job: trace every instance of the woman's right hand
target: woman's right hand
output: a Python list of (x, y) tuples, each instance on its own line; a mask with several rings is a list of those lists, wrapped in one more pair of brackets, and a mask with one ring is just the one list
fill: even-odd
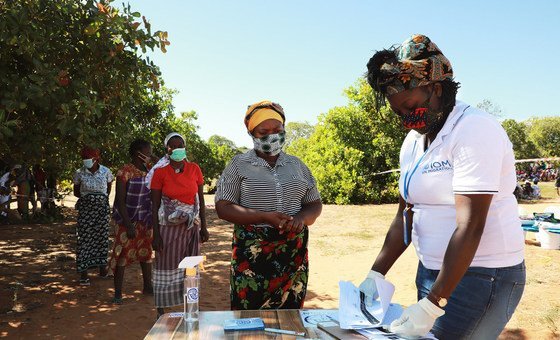
[(280, 229), (280, 233), (283, 233), (286, 224), (293, 219), (293, 217), (289, 215), (279, 212), (265, 212), (263, 217), (265, 222), (274, 227)]
[(379, 297), (375, 280), (377, 278), (382, 279), (386, 278), (382, 274), (374, 270), (370, 270), (367, 275), (365, 280), (360, 284), (359, 288), (361, 292), (365, 294), (365, 301), (367, 306), (372, 306), (374, 301), (378, 299)]
[(154, 237), (152, 243), (152, 247), (154, 251), (162, 251), (163, 249), (163, 241), (161, 237), (158, 232), (158, 234), (154, 234)]

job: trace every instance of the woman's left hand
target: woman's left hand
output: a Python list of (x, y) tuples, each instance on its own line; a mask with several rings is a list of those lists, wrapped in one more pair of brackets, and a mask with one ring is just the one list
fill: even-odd
[(208, 241), (209, 239), (209, 233), (206, 227), (202, 227), (200, 231), (200, 235), (201, 243), (204, 243)]
[(288, 221), (284, 226), (284, 231), (290, 233), (288, 232), (293, 232), (297, 234), (301, 232), (303, 229), (305, 225), (304, 220), (302, 217), (295, 215), (292, 220)]

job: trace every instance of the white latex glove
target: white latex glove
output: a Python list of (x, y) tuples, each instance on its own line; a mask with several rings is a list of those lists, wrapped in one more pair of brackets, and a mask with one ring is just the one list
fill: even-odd
[(360, 291), (366, 295), (366, 305), (371, 306), (378, 297), (377, 287), (375, 282), (375, 278), (385, 279), (385, 277), (381, 273), (371, 270), (370, 271), (365, 280), (361, 283), (359, 287)]
[(405, 338), (412, 339), (423, 337), (431, 330), (437, 318), (445, 314), (445, 311), (434, 304), (426, 298), (423, 298), (417, 303), (404, 310), (404, 311), (399, 319), (393, 321), (389, 327), (389, 331), (395, 333), (400, 336)]

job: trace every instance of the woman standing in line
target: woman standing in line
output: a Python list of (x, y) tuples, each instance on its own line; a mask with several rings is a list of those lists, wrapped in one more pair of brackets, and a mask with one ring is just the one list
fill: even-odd
[(125, 165), (117, 172), (116, 195), (113, 217), (118, 227), (115, 237), (115, 241), (111, 258), (108, 264), (113, 271), (115, 291), (113, 302), (117, 304), (122, 304), (122, 290), (125, 268), (132, 263), (139, 262), (142, 270), (143, 282), (143, 294), (153, 294), (151, 273), (153, 232), (152, 227), (150, 190), (146, 185), (146, 176), (151, 166), (152, 147), (149, 142), (141, 139), (135, 139), (129, 147), (129, 154), (131, 158), (131, 162)]
[(204, 179), (199, 166), (195, 163), (186, 161), (185, 138), (177, 133), (171, 133), (165, 139), (164, 144), (168, 154), (157, 163), (148, 175), (147, 183), (151, 189), (153, 233), (154, 231), (153, 248), (156, 252), (153, 280), (155, 303), (158, 313), (158, 317), (164, 313), (164, 308), (183, 304), (183, 284), (185, 271), (178, 268), (178, 264), (184, 257), (200, 255), (200, 243), (206, 242), (209, 237), (206, 224), (204, 195), (203, 190)]
[(100, 277), (107, 277), (107, 265), (109, 221), (110, 208), (108, 198), (111, 188), (111, 184), (114, 178), (110, 170), (99, 163), (100, 157), (100, 150), (89, 147), (84, 147), (81, 153), (84, 166), (77, 170), (73, 178), (74, 188), (74, 195), (79, 198), (76, 207), (78, 211), (77, 240), (77, 252), (76, 256), (77, 270), (81, 274), (80, 285), (90, 285), (88, 274), (88, 269), (96, 266), (99, 270)]
[(312, 225), (321, 212), (322, 205), (314, 177), (304, 163), (296, 157), (282, 152), (285, 136), (284, 126), (285, 118), (283, 108), (278, 104), (266, 100), (252, 105), (246, 111), (244, 123), (253, 140), (254, 148), (243, 154), (235, 156), (223, 172), (218, 182), (215, 199), (217, 212), (219, 217), (235, 224), (233, 233), (230, 287), (232, 310), (245, 309), (303, 309), (308, 279), (308, 226)]

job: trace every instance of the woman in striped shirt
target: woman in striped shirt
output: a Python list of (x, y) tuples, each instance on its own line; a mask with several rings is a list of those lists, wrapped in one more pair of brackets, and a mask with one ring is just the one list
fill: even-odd
[(298, 309), (303, 307), (308, 279), (308, 226), (314, 223), (321, 212), (322, 205), (315, 180), (306, 165), (296, 157), (285, 154), (281, 150), (285, 140), (284, 124), (285, 118), (282, 106), (268, 101), (263, 101), (249, 106), (245, 116), (245, 124), (254, 141), (254, 148), (243, 154), (235, 156), (220, 177), (215, 198), (217, 212), (219, 217), (235, 224), (232, 244), (231, 297), (231, 310), (244, 309)]

